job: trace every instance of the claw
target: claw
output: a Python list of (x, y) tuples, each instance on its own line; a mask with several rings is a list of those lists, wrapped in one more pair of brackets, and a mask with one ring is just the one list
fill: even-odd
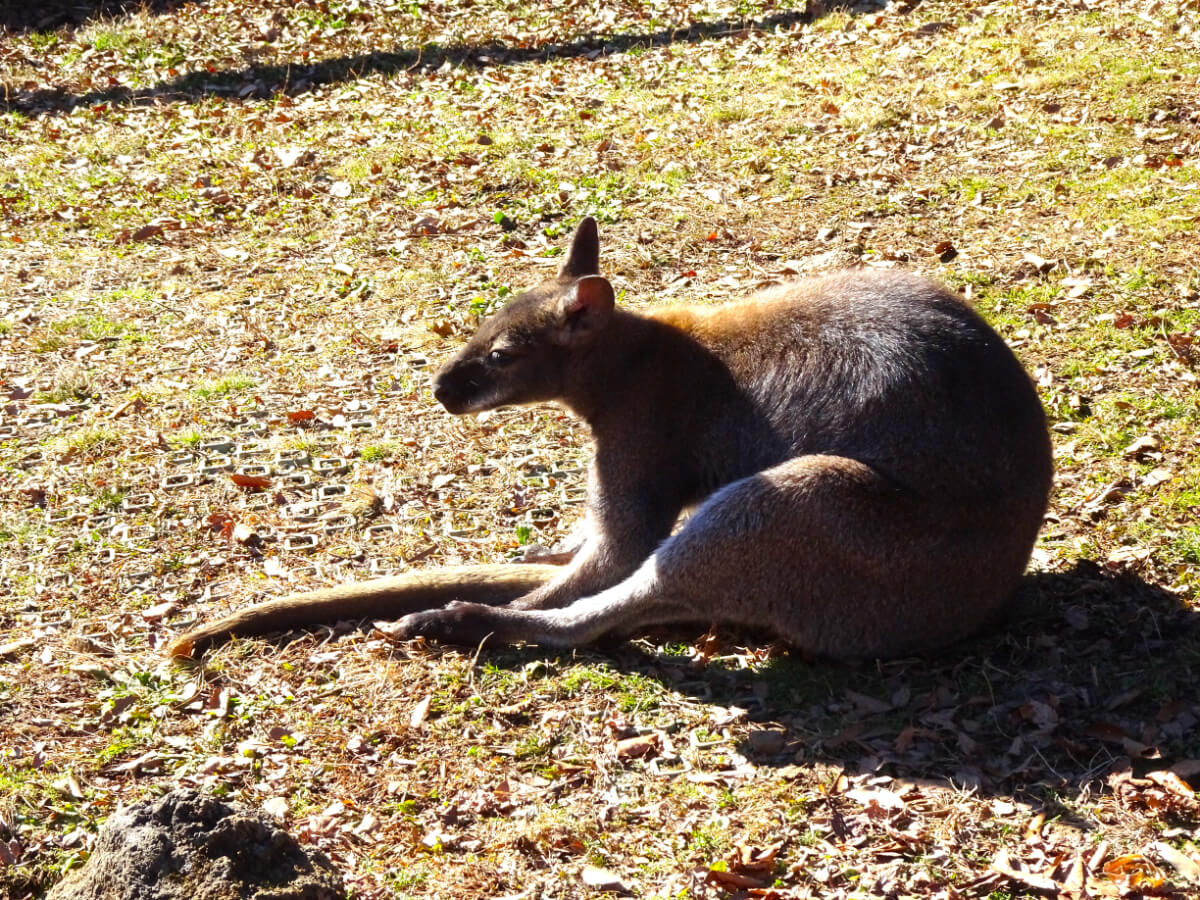
[(423, 637), (445, 643), (476, 645), (494, 631), (487, 617), (493, 612), (487, 605), (459, 602), (454, 602), (443, 608), (423, 611), (406, 615), (397, 624), (397, 632), (405, 639)]

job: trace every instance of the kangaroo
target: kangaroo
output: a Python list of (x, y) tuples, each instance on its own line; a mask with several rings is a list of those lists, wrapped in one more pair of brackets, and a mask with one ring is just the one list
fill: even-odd
[(613, 288), (599, 273), (599, 238), (594, 219), (581, 221), (557, 276), (518, 296), (489, 319), (435, 377), (434, 396), (452, 414), (476, 413), (506, 405), (559, 401), (588, 423), (594, 440), (583, 543), (566, 565), (468, 567), (319, 591), (266, 603), (183, 636), (174, 648), (185, 653), (234, 632), (255, 633), (348, 616), (398, 616), (397, 634), (460, 643), (525, 641), (567, 648), (663, 623), (728, 623), (765, 629), (811, 655), (843, 660), (907, 655), (944, 646), (988, 626), (1003, 615), (1024, 571), (1045, 511), (1052, 478), (1052, 455), (1045, 417), (1031, 381), (1005, 342), (962, 299), (928, 280), (892, 271), (851, 271), (784, 284), (724, 306), (671, 306), (640, 313), (616, 307)]

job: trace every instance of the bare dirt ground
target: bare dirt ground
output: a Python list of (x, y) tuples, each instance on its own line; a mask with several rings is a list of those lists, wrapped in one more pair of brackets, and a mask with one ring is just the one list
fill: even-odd
[[(264, 806), (334, 859), (357, 898), (448, 897), (1063, 897), (1200, 895), (1200, 628), (1200, 479), (1196, 366), (1200, 328), (1200, 9), (1195, 1), (881, 2), (847, 10), (795, 2), (441, 2), (184, 0), (123, 8), (56, 2), (0, 12), (0, 716), (0, 894), (33, 899), (85, 858), (99, 824), (120, 803), (188, 784)], [(454, 420), (431, 400), (430, 375), (483, 314), (550, 270), (580, 216), (600, 218), (606, 270), (629, 305), (727, 299), (799, 273), (847, 264), (912, 267), (964, 291), (1012, 344), (1038, 383), (1055, 435), (1058, 488), (1012, 625), (936, 657), (843, 668), (806, 661), (744, 633), (666, 633), (575, 654), (391, 644), (368, 628), (235, 642), (194, 665), (169, 664), (161, 648), (188, 624), (270, 595), (410, 568), (506, 559), (563, 536), (580, 511), (587, 435), (552, 406)]]

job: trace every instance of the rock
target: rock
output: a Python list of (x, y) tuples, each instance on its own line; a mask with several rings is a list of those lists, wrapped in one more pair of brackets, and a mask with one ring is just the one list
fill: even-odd
[(266, 814), (190, 790), (176, 790), (158, 799), (120, 809), (104, 824), (88, 863), (49, 890), (45, 900), (345, 900), (346, 894), (341, 877), (322, 853), (308, 853)]
[(581, 872), (581, 878), (585, 885), (598, 891), (602, 891), (624, 895), (630, 894), (629, 888), (624, 884), (619, 876), (609, 870), (589, 865), (584, 867)]
[(786, 734), (780, 729), (763, 729), (750, 732), (748, 736), (750, 748), (753, 753), (760, 756), (771, 756), (782, 752), (786, 745)]

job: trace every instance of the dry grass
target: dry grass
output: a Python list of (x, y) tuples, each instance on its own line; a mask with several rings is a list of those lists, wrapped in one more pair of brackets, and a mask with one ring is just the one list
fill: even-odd
[[(60, 30), (1, 32), (0, 180), (0, 575), (0, 884), (12, 898), (36, 897), (84, 856), (97, 827), (116, 805), (183, 782), (280, 811), (301, 838), (331, 853), (358, 897), (593, 896), (598, 867), (642, 897), (1062, 897), (1196, 892), (1198, 739), (1200, 502), (1195, 341), (1200, 331), (1195, 225), (1200, 208), (1200, 26), (1195, 2), (904, 3), (802, 19), (799, 4), (700, 2), (518, 4), (463, 0), (415, 4), (214, 0), (96, 18), (69, 14)], [(607, 270), (630, 304), (723, 299), (834, 259), (917, 268), (968, 292), (1033, 371), (1054, 426), (1059, 484), (1016, 622), (1005, 632), (937, 657), (851, 669), (806, 663), (743, 635), (667, 634), (575, 654), (391, 646), (360, 631), (231, 644), (194, 669), (166, 664), (160, 647), (185, 624), (264, 596), (414, 566), (501, 559), (562, 536), (580, 511), (586, 436), (556, 408), (513, 410), (461, 422), (434, 408), (429, 374), (481, 314), (554, 265), (565, 235), (583, 214), (600, 218)], [(269, 466), (272, 489), (245, 494), (224, 467)], [(229, 539), (237, 522), (264, 538), (256, 548)]]

